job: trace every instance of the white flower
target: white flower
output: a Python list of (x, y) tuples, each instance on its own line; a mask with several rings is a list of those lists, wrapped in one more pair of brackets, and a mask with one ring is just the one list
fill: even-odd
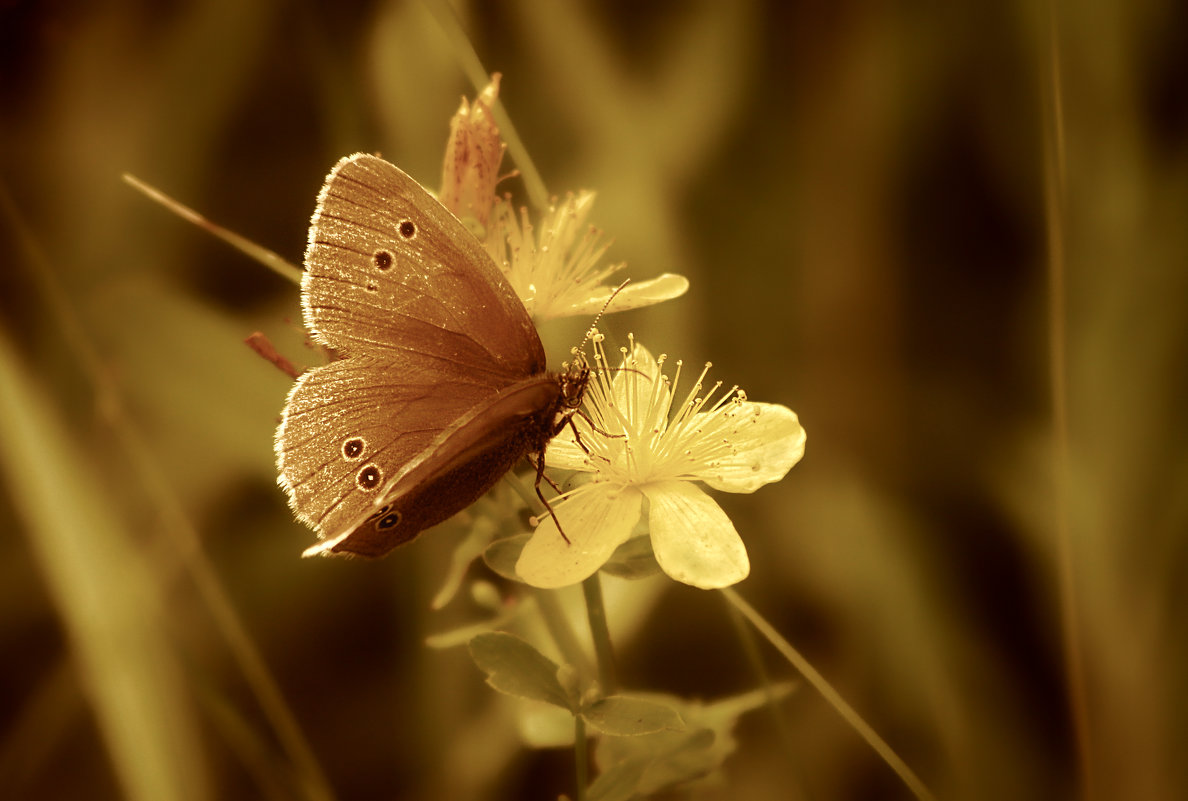
[(749, 575), (749, 561), (743, 543), (729, 518), (712, 498), (692, 482), (701, 482), (716, 490), (749, 493), (763, 485), (780, 480), (803, 455), (806, 435), (794, 412), (781, 405), (750, 402), (737, 387), (710, 403), (721, 382), (701, 394), (709, 364), (673, 412), (673, 401), (680, 380), (681, 362), (671, 383), (663, 373), (665, 355), (656, 359), (634, 340), (619, 369), (608, 368), (599, 336), (595, 336), (595, 365), (585, 397), (585, 416), (574, 416), (581, 443), (567, 430), (552, 441), (545, 455), (548, 466), (591, 473), (591, 478), (551, 503), (569, 541), (562, 537), (552, 516), (542, 520), (522, 552), (515, 570), (524, 581), (538, 587), (559, 587), (582, 581), (600, 568), (637, 525), (646, 508), (652, 547), (659, 566), (673, 579), (705, 589), (732, 585)]
[[(596, 196), (593, 191), (584, 191), (554, 204), (539, 222), (539, 236), (528, 218), (527, 209), (521, 208), (519, 220), (509, 201), (498, 201), (494, 207), (486, 241), (487, 249), (504, 273), (533, 318), (538, 321), (557, 317), (594, 314), (601, 311), (616, 287), (606, 281), (624, 267), (623, 263), (607, 266), (599, 263), (611, 243), (602, 239), (602, 232), (585, 223)], [(688, 280), (683, 276), (667, 273), (649, 280), (630, 283), (618, 293), (607, 312), (626, 311), (678, 297), (688, 290)]]

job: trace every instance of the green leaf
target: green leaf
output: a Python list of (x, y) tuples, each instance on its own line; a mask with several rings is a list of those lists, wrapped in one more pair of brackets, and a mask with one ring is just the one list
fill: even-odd
[[(710, 775), (719, 769), (724, 758), (714, 731), (706, 727), (683, 732), (663, 731), (636, 737), (601, 736), (596, 747), (596, 761), (602, 771), (599, 778), (607, 775), (605, 791), (606, 799), (632, 798), (632, 795), (622, 796), (623, 786), (631, 782), (633, 794), (640, 797), (649, 797), (657, 793), (681, 787)], [(589, 797), (595, 798), (593, 786)]]
[(685, 727), (682, 717), (672, 706), (632, 696), (617, 695), (603, 698), (583, 708), (580, 713), (590, 727), (604, 734), (629, 737), (638, 736), (663, 731), (682, 731)]
[(600, 774), (587, 789), (586, 797), (588, 801), (627, 801), (639, 795), (639, 789), (644, 772), (651, 761), (651, 757), (639, 757), (619, 762)]
[(654, 557), (650, 536), (646, 535), (633, 537), (618, 547), (601, 569), (607, 574), (626, 579), (638, 579), (650, 577), (660, 572), (660, 568)]
[(475, 636), (469, 643), (469, 650), (472, 658), (481, 670), (487, 674), (487, 683), (496, 690), (512, 696), (543, 701), (574, 712), (575, 705), (558, 678), (559, 666), (521, 638), (505, 632), (490, 632)]
[[(727, 755), (719, 736), (712, 729), (700, 728), (688, 733), (660, 732), (645, 739), (651, 739), (658, 752), (640, 781), (640, 790), (643, 795), (650, 796), (670, 788), (685, 786), (689, 783), (710, 775), (719, 770)], [(635, 738), (629, 742), (645, 738)]]
[[(732, 730), (741, 714), (784, 697), (792, 690), (792, 684), (783, 683), (706, 704), (662, 694), (648, 694), (644, 700), (675, 710), (687, 724), (686, 731), (658, 731), (640, 736), (602, 736), (595, 747), (595, 761), (605, 775), (620, 770), (633, 774), (639, 765), (643, 767), (634, 791), (642, 798), (678, 787), (686, 788), (718, 772), (726, 759), (736, 748)], [(621, 797), (608, 794), (604, 801)], [(617, 789), (620, 778), (614, 777)]]
[(171, 553), (158, 541), (146, 541), (145, 532), (121, 519), (95, 466), (79, 448), (79, 439), (13, 351), (6, 338), (0, 334), (0, 494), (12, 500), (13, 515), (28, 538), (29, 550), (61, 619), (77, 680), (81, 683), (120, 789), (119, 796), (134, 801), (194, 801), (211, 797), (201, 767), (201, 730), (193, 716), (183, 668), (173, 644), (160, 557), (154, 563), (152, 554)]

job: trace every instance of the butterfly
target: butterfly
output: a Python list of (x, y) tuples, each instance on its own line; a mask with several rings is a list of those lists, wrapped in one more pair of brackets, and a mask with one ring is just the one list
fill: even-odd
[(416, 181), (387, 161), (364, 153), (341, 158), (320, 190), (310, 228), (302, 284), (303, 321), (315, 341), (342, 357), (302, 373), (289, 393), (275, 440), (279, 480), (297, 517), (316, 529), (320, 539), (305, 555), (341, 553), (379, 557), (475, 502), (525, 456), (536, 460), (538, 495), (545, 447), (580, 406), (590, 372), (580, 355), (560, 373), (548, 372), (542, 342), (522, 302), (476, 237)]

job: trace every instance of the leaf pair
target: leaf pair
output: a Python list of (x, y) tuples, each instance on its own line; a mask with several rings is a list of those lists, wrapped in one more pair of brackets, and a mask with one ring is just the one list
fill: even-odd
[(588, 694), (582, 692), (572, 677), (572, 669), (554, 662), (521, 638), (505, 632), (487, 632), (470, 639), (469, 650), (474, 661), (487, 675), (486, 682), (497, 691), (517, 697), (545, 702), (561, 708), (582, 719), (592, 729), (607, 735), (631, 737), (663, 731), (681, 732), (686, 727), (679, 713), (666, 704), (629, 695), (613, 695), (589, 699)]
[(692, 783), (712, 779), (737, 746), (732, 731), (743, 713), (784, 697), (792, 690), (792, 684), (784, 683), (707, 703), (685, 700), (665, 695), (651, 696), (653, 703), (664, 703), (682, 717), (687, 726), (681, 731), (659, 731), (636, 737), (603, 737), (597, 742), (595, 760), (601, 771), (586, 793), (587, 801), (621, 801), (654, 795), (677, 788), (689, 789)]

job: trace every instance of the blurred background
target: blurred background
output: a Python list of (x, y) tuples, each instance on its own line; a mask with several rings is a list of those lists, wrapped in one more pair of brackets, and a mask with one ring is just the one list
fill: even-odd
[[(613, 316), (603, 327), (695, 364), (713, 361), (712, 376), (798, 411), (808, 432), (807, 456), (784, 481), (748, 497), (719, 497), (746, 541), (754, 569), (740, 591), (810, 659), (941, 798), (1188, 798), (1188, 595), (1188, 329), (1188, 6), (1168, 1), (1066, 3), (455, 3), (452, 5), (486, 69), (503, 73), (501, 97), (551, 193), (598, 189), (593, 217), (637, 279), (672, 271), (691, 278), (688, 296), (660, 307)], [(0, 581), (0, 794), (7, 798), (553, 798), (572, 789), (571, 751), (522, 749), (510, 713), (461, 649), (428, 650), (424, 637), (482, 616), (467, 597), (430, 611), (460, 529), (448, 528), (376, 562), (299, 559), (314, 535), (293, 519), (275, 482), (271, 439), (290, 380), (241, 344), (255, 330), (304, 363), (297, 287), (130, 189), (120, 174), (130, 172), (218, 222), (298, 263), (317, 191), (330, 165), (347, 152), (377, 151), (429, 186), (438, 186), (449, 117), (470, 87), (433, 2), (40, 2), (0, 1), (0, 435), (4, 440)], [(897, 778), (815, 693), (804, 687), (780, 706), (792, 742), (761, 712), (742, 719), (724, 783), (699, 798), (910, 798)], [(660, 581), (651, 599), (611, 608), (625, 685), (715, 699), (756, 685), (719, 596)], [(543, 333), (558, 358), (571, 343), (568, 330)], [(773, 676), (792, 671), (765, 649)]]

